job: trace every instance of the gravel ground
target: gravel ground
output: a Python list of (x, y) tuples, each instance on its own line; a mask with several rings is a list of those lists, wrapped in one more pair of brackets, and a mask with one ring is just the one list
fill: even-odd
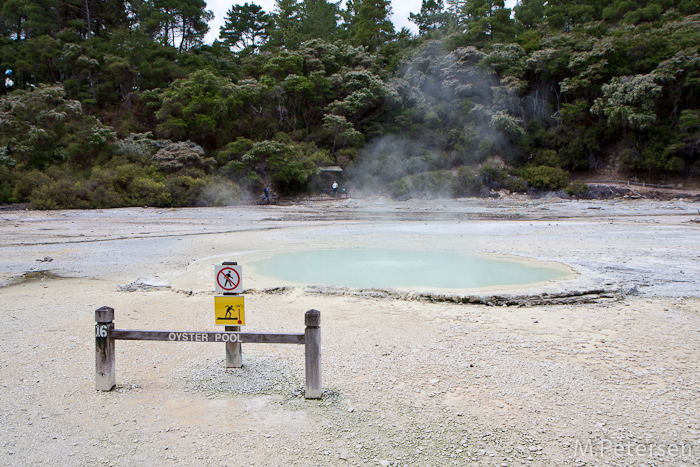
[[(2, 212), (0, 255), (0, 384), (0, 465), (151, 466), (196, 465), (241, 466), (412, 465), (425, 466), (700, 466), (700, 266), (700, 243), (697, 202), (637, 200), (589, 201), (511, 199), (399, 202), (377, 199), (275, 206), (196, 209), (124, 209), (97, 211)], [(401, 293), (491, 297), (570, 295), (601, 289), (617, 292), (582, 304), (492, 306), (391, 298), (398, 294), (347, 290), (331, 294), (259, 275), (245, 264), (268, 254), (295, 249), (377, 247), (388, 244), (396, 248), (487, 253), (562, 264), (574, 271), (570, 279), (516, 289), (396, 291)], [(244, 268), (247, 332), (303, 332), (305, 310), (321, 310), (324, 397), (320, 401), (304, 400), (304, 355), (302, 345), (243, 344), (243, 369), (224, 369), (224, 345), (119, 340), (116, 345), (117, 387), (109, 393), (94, 390), (94, 309), (104, 305), (114, 307), (118, 329), (216, 331), (213, 321), (213, 264), (236, 259)]]

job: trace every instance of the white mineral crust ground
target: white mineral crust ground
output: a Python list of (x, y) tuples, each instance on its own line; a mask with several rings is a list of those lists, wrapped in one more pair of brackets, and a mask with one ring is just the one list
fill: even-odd
[[(270, 206), (182, 209), (137, 208), (91, 211), (0, 211), (0, 449), (0, 465), (135, 466), (262, 466), (371, 465), (578, 466), (589, 465), (700, 466), (700, 226), (697, 202), (636, 200), (584, 201), (514, 198), (494, 200), (469, 199), (397, 202), (376, 198)], [(536, 262), (550, 262), (573, 271), (568, 279), (518, 288), (478, 290), (397, 290), (405, 299), (362, 290), (310, 288), (257, 274), (245, 264), (277, 252), (335, 248), (391, 248), (489, 254)], [(224, 369), (224, 344), (116, 341), (116, 388), (110, 392), (95, 391), (94, 310), (105, 305), (115, 309), (115, 326), (120, 329), (214, 331), (214, 265), (234, 260), (243, 266), (247, 332), (304, 332), (304, 313), (311, 308), (321, 311), (323, 400), (304, 400), (304, 348), (290, 345), (243, 344), (243, 369)], [(464, 296), (513, 296), (574, 295), (595, 289), (612, 293), (589, 303), (536, 306), (493, 306), (416, 300), (415, 293)]]

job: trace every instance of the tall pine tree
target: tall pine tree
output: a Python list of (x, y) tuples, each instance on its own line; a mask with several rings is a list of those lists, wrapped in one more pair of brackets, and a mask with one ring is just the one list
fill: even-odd
[(297, 0), (277, 0), (273, 16), (274, 23), (275, 27), (270, 30), (270, 46), (278, 48), (284, 48), (289, 50), (293, 50), (297, 48), (301, 40), (301, 6)]
[(301, 37), (302, 41), (314, 39), (332, 40), (336, 33), (338, 28), (337, 26), (339, 18), (339, 6), (335, 3), (330, 3), (326, 0), (303, 0), (301, 4), (302, 17), (300, 27)]
[(511, 10), (505, 7), (505, 0), (472, 0), (463, 5), (462, 12), (463, 21), (466, 25), (466, 34), (469, 40), (478, 43), (489, 42), (509, 42), (513, 40), (516, 29), (515, 24), (511, 17)]
[(223, 42), (231, 49), (237, 51), (247, 50), (253, 54), (258, 48), (266, 43), (269, 37), (269, 32), (273, 26), (272, 17), (265, 12), (259, 5), (246, 3), (243, 5), (234, 5), (228, 10), (224, 25), (220, 29), (220, 36)]
[(383, 43), (392, 40), (395, 36), (395, 30), (390, 18), (392, 10), (390, 0), (355, 0), (353, 7), (355, 12), (350, 26), (351, 30), (351, 41), (357, 45), (361, 45), (366, 47), (372, 51), (379, 49)]
[(450, 13), (444, 10), (444, 5), (442, 0), (423, 0), (419, 14), (410, 13), (409, 19), (418, 26), (420, 35), (424, 35), (434, 30), (443, 28), (447, 26), (449, 22)]

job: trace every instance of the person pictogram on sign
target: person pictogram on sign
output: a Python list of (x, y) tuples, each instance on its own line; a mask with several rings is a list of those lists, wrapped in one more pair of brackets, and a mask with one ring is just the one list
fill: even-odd
[(225, 280), (225, 286), (229, 286), (229, 285), (233, 287), (234, 285), (233, 278), (231, 274), (231, 271), (227, 271), (224, 275), (225, 276), (228, 278)]
[(231, 319), (232, 316), (231, 311), (234, 307), (232, 306), (227, 306), (226, 308), (225, 319)]

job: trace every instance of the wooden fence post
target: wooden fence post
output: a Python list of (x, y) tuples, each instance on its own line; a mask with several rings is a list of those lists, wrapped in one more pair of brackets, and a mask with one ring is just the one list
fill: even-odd
[(111, 337), (111, 332), (114, 327), (114, 309), (106, 306), (103, 306), (95, 311), (95, 337), (96, 359), (96, 377), (95, 382), (97, 390), (106, 391), (112, 390), (116, 384), (115, 371), (115, 345), (114, 341)]
[(305, 317), (305, 352), (306, 382), (305, 399), (320, 399), (322, 395), (321, 353), (321, 340), (320, 317), (320, 312), (312, 309), (306, 312)]

